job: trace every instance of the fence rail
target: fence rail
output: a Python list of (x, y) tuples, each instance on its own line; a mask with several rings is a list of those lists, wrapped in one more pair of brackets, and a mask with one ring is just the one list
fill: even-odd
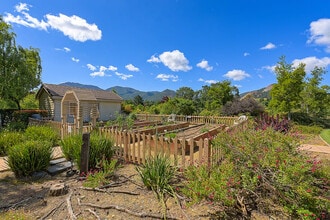
[[(215, 137), (218, 132), (206, 135), (202, 135), (198, 138), (183, 139), (175, 138), (169, 138), (162, 135), (151, 133), (141, 133), (137, 131), (132, 131), (120, 130), (115, 127), (100, 127), (98, 129), (100, 134), (112, 139), (116, 148), (116, 154), (121, 157), (126, 161), (140, 164), (144, 164), (147, 158), (160, 154), (165, 154), (169, 156), (174, 166), (183, 168), (189, 165), (204, 164), (210, 165), (218, 163), (221, 159), (221, 149), (214, 147), (210, 139), (210, 136)], [(219, 124), (219, 129), (229, 132), (235, 132), (243, 130), (247, 127), (247, 120), (238, 123), (234, 123), (236, 118), (232, 117), (227, 117), (223, 118), (219, 117), (215, 117), (210, 120), (206, 120), (206, 118), (201, 116), (194, 116), (191, 123), (208, 123)], [(81, 133), (75, 125), (71, 123), (66, 123), (62, 124), (61, 122), (39, 120), (30, 118), (29, 125), (48, 125), (58, 130), (63, 139), (66, 135)], [(162, 120), (161, 116), (168, 118), (168, 116), (144, 115), (144, 119), (157, 121)], [(84, 126), (81, 132), (91, 132), (94, 128), (90, 126)], [(187, 122), (181, 117), (176, 117), (177, 121)], [(142, 115), (138, 115), (138, 119), (142, 120)], [(231, 125), (229, 126), (222, 122), (226, 122)]]

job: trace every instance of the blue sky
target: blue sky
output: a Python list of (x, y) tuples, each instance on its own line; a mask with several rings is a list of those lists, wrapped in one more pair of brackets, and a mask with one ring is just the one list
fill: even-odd
[[(21, 46), (39, 48), (42, 61), (42, 82), (49, 83), (75, 82), (94, 85), (104, 89), (114, 86), (123, 86), (145, 91), (161, 91), (167, 89), (176, 90), (181, 87), (186, 86), (198, 91), (204, 85), (229, 79), (239, 89), (240, 93), (262, 88), (277, 81), (273, 70), (281, 55), (285, 55), (287, 62), (295, 64), (305, 62), (307, 73), (317, 65), (329, 71), (330, 67), (330, 1), (326, 0), (278, 0), (274, 1), (262, 0), (195, 0), (88, 0), (72, 1), (56, 0), (40, 1), (34, 0), (22, 1), (0, 0), (0, 13), (6, 22), (11, 24), (16, 35), (17, 44)], [(330, 76), (328, 72), (324, 76), (323, 84), (330, 85)]]

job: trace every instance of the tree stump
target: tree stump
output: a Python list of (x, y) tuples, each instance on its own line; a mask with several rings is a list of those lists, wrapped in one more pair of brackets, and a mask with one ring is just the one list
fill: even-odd
[(59, 184), (55, 184), (50, 187), (49, 194), (51, 196), (59, 196), (64, 195), (68, 193), (68, 187), (62, 183), (57, 183)]

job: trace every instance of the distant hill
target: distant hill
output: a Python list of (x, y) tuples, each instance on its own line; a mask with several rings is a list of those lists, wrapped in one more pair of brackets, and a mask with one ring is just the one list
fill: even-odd
[[(149, 91), (147, 92), (141, 91), (128, 87), (114, 86), (116, 87), (111, 87), (105, 90), (110, 91), (114, 91), (125, 100), (130, 100), (134, 99), (135, 96), (139, 95), (146, 101), (159, 101), (165, 96), (171, 97), (175, 97), (176, 92), (172, 90), (167, 89), (163, 91), (159, 92), (160, 91)], [(260, 89), (243, 93), (239, 96), (243, 97), (249, 94), (250, 94), (255, 98), (259, 99), (260, 98), (270, 98), (270, 91), (272, 88), (274, 84), (272, 84), (268, 86)], [(86, 88), (88, 89), (103, 90), (97, 86), (91, 85), (87, 85), (78, 83), (70, 82), (65, 82), (58, 85), (72, 86), (70, 87)]]
[(130, 100), (134, 99), (135, 96), (139, 95), (146, 101), (160, 101), (164, 96), (173, 97), (176, 95), (175, 91), (167, 89), (161, 92), (157, 91), (151, 91), (145, 92), (141, 91), (131, 88), (127, 87), (115, 86), (116, 87), (111, 87), (105, 90), (111, 91), (113, 90), (125, 100)]
[(243, 93), (239, 96), (243, 97), (250, 94), (251, 95), (255, 98), (258, 99), (266, 98), (270, 99), (270, 91), (273, 87), (274, 84), (272, 84), (266, 87), (262, 88), (261, 89), (248, 92)]
[(70, 82), (66, 82), (64, 83), (63, 83), (57, 85), (68, 86), (80, 88), (90, 89), (97, 90), (103, 90), (97, 86), (91, 85), (87, 85), (78, 83)]

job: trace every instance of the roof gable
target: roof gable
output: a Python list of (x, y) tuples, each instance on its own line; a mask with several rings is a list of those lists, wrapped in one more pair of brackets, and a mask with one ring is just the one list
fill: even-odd
[(39, 91), (44, 90), (52, 97), (58, 96), (59, 97), (63, 97), (67, 91), (76, 91), (74, 92), (82, 98), (80, 99), (91, 100), (105, 100), (121, 102), (123, 99), (117, 94), (111, 91), (100, 90), (96, 90), (81, 88), (67, 86), (51, 84), (42, 84), (42, 85), (38, 92), (36, 96), (38, 98), (41, 92)]

